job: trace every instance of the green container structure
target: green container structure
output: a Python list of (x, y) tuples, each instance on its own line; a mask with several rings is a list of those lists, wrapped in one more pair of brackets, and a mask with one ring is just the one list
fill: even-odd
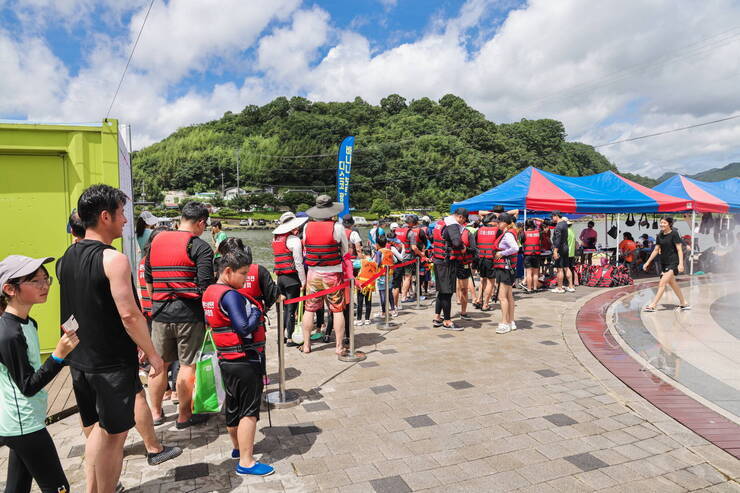
[[(99, 124), (79, 125), (0, 122), (0, 223), (2, 227), (2, 240), (0, 244), (0, 259), (12, 254), (19, 254), (35, 257), (52, 256), (58, 259), (72, 243), (73, 238), (67, 231), (68, 218), (83, 190), (93, 184), (104, 183), (121, 189), (132, 198), (130, 159), (117, 120), (109, 119)], [(55, 282), (51, 288), (47, 303), (34, 307), (32, 315), (38, 323), (42, 353), (51, 354), (60, 335), (60, 316), (59, 285)], [(133, 229), (133, 206), (130, 201), (126, 207), (127, 222), (123, 240), (117, 240), (113, 246), (129, 255), (133, 265), (136, 253)], [(55, 263), (46, 266), (55, 278)]]

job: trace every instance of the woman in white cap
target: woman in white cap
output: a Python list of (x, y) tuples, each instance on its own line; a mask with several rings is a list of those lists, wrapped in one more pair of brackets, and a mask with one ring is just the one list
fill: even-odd
[(29, 492), (34, 479), (42, 492), (69, 492), (69, 486), (52, 439), (46, 428), (47, 393), (43, 388), (62, 370), (64, 358), (75, 348), (79, 341), (73, 330), (66, 331), (49, 357), (42, 365), (37, 324), (29, 315), (32, 305), (46, 302), (52, 279), (43, 265), (54, 260), (50, 257), (35, 259), (19, 255), (10, 255), (0, 263), (0, 304), (4, 310), (0, 318), (0, 443), (9, 447), (5, 491), (23, 493)]
[[(297, 217), (291, 212), (286, 212), (280, 218), (278, 227), (273, 230), (272, 246), (274, 257), (274, 272), (277, 276), (277, 283), (280, 293), (287, 299), (297, 298), (305, 287), (306, 281), (306, 273), (303, 263), (303, 246), (299, 236), (300, 230), (307, 221), (308, 217)], [(292, 346), (298, 346), (291, 340), (296, 324), (296, 313), (298, 306), (297, 302), (285, 306), (284, 325), (287, 331), (287, 345)]]

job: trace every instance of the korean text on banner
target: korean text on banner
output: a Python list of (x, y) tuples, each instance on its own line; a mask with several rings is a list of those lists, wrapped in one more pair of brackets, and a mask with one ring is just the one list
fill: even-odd
[(337, 184), (337, 201), (343, 204), (343, 209), (340, 214), (340, 218), (350, 213), (350, 201), (349, 192), (350, 176), (352, 160), (352, 156), (354, 145), (354, 136), (349, 136), (344, 139), (340, 147), (338, 155)]

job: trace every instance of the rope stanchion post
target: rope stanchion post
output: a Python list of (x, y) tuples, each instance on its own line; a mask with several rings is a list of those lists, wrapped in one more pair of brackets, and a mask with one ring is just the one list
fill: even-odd
[(385, 317), (384, 321), (378, 323), (376, 327), (380, 330), (394, 330), (398, 328), (399, 324), (390, 321), (390, 298), (391, 294), (390, 289), (390, 277), (389, 275), (390, 269), (387, 265), (385, 268), (385, 284), (384, 288), (385, 292), (385, 301), (384, 305), (385, 311)]
[(348, 362), (359, 362), (366, 359), (366, 355), (364, 352), (355, 350), (355, 330), (353, 321), (355, 308), (354, 303), (355, 279), (350, 280), (349, 307), (349, 320), (346, 321), (349, 339), (349, 351), (344, 354), (338, 355), (339, 361)]
[(284, 302), (282, 299), (276, 306), (278, 325), (278, 348), (279, 376), (278, 389), (269, 392), (265, 394), (265, 400), (268, 405), (274, 408), (286, 408), (295, 406), (300, 403), (300, 397), (294, 392), (286, 390), (285, 379), (285, 346), (284, 323), (283, 314), (285, 310)]
[(420, 310), (426, 308), (421, 306), (420, 299), (420, 258), (417, 257), (416, 259), (412, 261), (415, 267), (416, 278), (415, 293), (416, 300), (413, 306), (405, 306), (403, 310)]

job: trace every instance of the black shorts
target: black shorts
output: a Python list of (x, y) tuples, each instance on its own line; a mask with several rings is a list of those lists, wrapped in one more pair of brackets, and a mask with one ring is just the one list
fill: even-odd
[(509, 269), (495, 269), (496, 279), (499, 282), (506, 285), (513, 286), (516, 275)]
[(673, 271), (674, 275), (677, 276), (679, 275), (678, 269), (678, 265), (676, 264), (670, 264), (668, 265), (662, 265), (661, 268), (661, 273), (665, 273), (669, 271)]
[(83, 427), (91, 426), (97, 423), (110, 434), (118, 434), (133, 428), (135, 424), (134, 409), (136, 394), (142, 390), (142, 386), (138, 373), (138, 367), (128, 367), (108, 372), (93, 373), (71, 368), (71, 373), (73, 388)]
[(393, 274), (391, 287), (394, 289), (401, 289), (403, 281), (404, 273), (404, 268), (393, 269)]
[[(403, 271), (403, 275), (405, 276), (409, 276), (410, 275), (415, 276), (416, 274), (416, 263), (412, 263), (412, 264), (404, 266), (401, 270)], [(406, 262), (412, 259), (407, 259), (403, 261)]]
[(440, 294), (451, 294), (455, 292), (456, 284), (456, 276), (457, 262), (455, 261), (434, 262), (436, 286), (437, 292)]
[(554, 266), (557, 268), (568, 268), (569, 266), (569, 258), (567, 257), (560, 256), (555, 260), (554, 261)]
[(259, 362), (245, 361), (227, 362), (219, 361), (226, 394), (225, 405), (226, 425), (230, 427), (237, 427), (242, 417), (255, 417), (259, 420), (260, 409), (263, 389), (262, 369)]
[(478, 270), (479, 274), (482, 279), (495, 279), (495, 270), (493, 267), (493, 259), (485, 258), (481, 258), (478, 262)]
[(569, 257), (568, 262), (568, 267), (573, 268), (575, 268), (576, 264), (576, 257)]
[(468, 279), (472, 276), (471, 265), (465, 265), (458, 263), (456, 267), (456, 279), (460, 280), (464, 280)]
[(527, 268), (539, 268), (540, 263), (540, 259), (539, 256), (535, 255), (525, 255), (524, 258), (524, 267)]

